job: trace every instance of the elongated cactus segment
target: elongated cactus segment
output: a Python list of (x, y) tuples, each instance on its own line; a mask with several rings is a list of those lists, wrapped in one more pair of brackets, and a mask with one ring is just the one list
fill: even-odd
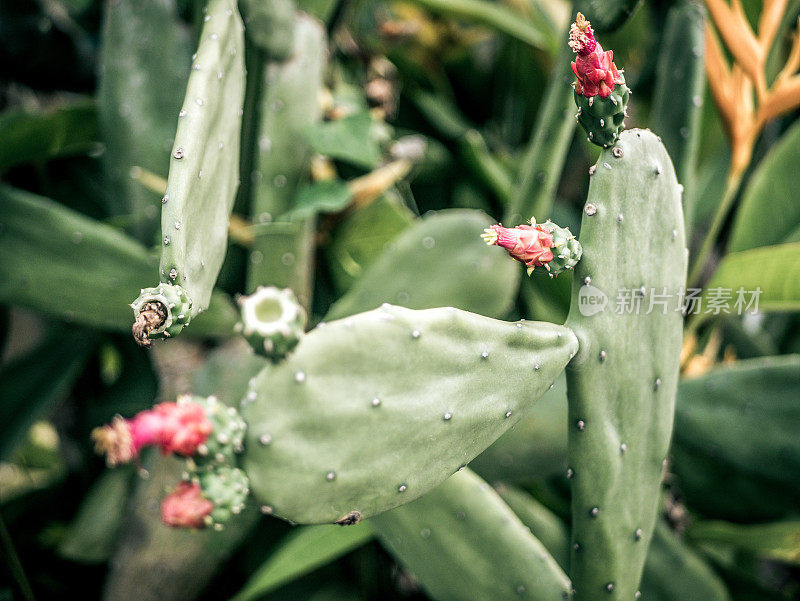
[(263, 52), (268, 60), (284, 60), (290, 56), (293, 48), (295, 12), (296, 8), (293, 0), (243, 0), (240, 4), (248, 38)]
[(523, 409), (543, 395), (576, 351), (577, 343), (569, 329), (553, 324), (533, 322), (506, 323), (451, 308), (416, 311), (386, 305), (380, 309), (330, 323), (307, 334), (294, 353), (280, 363), (264, 368), (243, 400), (241, 413), (249, 425), (242, 465), (250, 478), (254, 494), (269, 512), (298, 523), (353, 522), (414, 500), (438, 485), (516, 423)]
[(686, 254), (680, 191), (668, 154), (656, 136), (647, 130), (624, 131), (614, 148), (602, 151), (594, 168), (580, 232), (584, 253), (575, 270), (571, 309), (567, 323), (580, 339), (580, 351), (567, 370), (569, 417), (568, 443), (572, 494), (572, 551), (570, 573), (578, 600), (634, 600), (655, 521), (661, 481), (672, 428), (682, 331), (679, 294), (686, 277)]
[(411, 503), (375, 517), (369, 521), (382, 542), (400, 562), (410, 570), (430, 596), (437, 601), (463, 601), (469, 599), (556, 601), (568, 598), (570, 593), (570, 581), (548, 551), (488, 484), (468, 469), (452, 476), (431, 493)]
[(245, 78), (243, 28), (236, 4), (233, 0), (210, 0), (181, 111), (171, 159), (167, 190), (162, 200), (162, 249), (160, 267), (161, 282), (182, 286), (192, 303), (190, 317), (200, 313), (208, 307), (213, 287), (227, 249), (227, 226), (239, 179), (239, 145)]
[(683, 200), (687, 223), (691, 223), (694, 204), (694, 173), (700, 134), (700, 119), (705, 84), (704, 51), (705, 12), (703, 6), (694, 0), (680, 0), (669, 10), (658, 63), (656, 84), (653, 96), (653, 130), (659, 134), (672, 159), (678, 180), (684, 187)]
[(280, 290), (274, 287), (259, 287), (254, 294), (239, 298), (242, 320), (237, 328), (256, 352), (273, 361), (278, 361), (294, 349), (304, 334), (307, 318), (305, 310), (299, 303), (290, 289)]
[(294, 43), (290, 57), (283, 61), (266, 61), (263, 72), (263, 91), (261, 100), (257, 144), (258, 152), (252, 176), (251, 220), (262, 229), (253, 244), (248, 267), (247, 288), (251, 293), (261, 284), (293, 289), (301, 302), (306, 306), (310, 303), (313, 274), (315, 220), (310, 218), (300, 222), (272, 224), (293, 208), (298, 188), (309, 176), (311, 151), (303, 136), (307, 128), (321, 119), (321, 107), (318, 100), (327, 58), (326, 35), (321, 24), (307, 15), (298, 14), (293, 16)]

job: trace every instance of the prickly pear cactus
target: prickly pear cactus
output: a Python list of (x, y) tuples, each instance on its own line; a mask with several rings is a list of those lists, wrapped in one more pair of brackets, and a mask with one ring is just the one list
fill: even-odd
[[(167, 189), (162, 199), (162, 244), (160, 274), (161, 282), (181, 286), (190, 302), (189, 319), (208, 308), (213, 287), (227, 249), (227, 227), (238, 184), (239, 144), (245, 81), (243, 28), (236, 4), (233, 0), (211, 0), (208, 4), (198, 49), (194, 59), (183, 105), (178, 117), (178, 127), (172, 152)], [(138, 330), (137, 340), (146, 347), (152, 332), (160, 328), (159, 317), (151, 312), (144, 317), (138, 315), (134, 330)], [(167, 306), (162, 308), (170, 320), (172, 310)], [(147, 289), (142, 294), (152, 293), (154, 289)]]
[(432, 493), (407, 505), (375, 517), (369, 521), (381, 540), (404, 565), (409, 568), (432, 598), (438, 601), (461, 601), (468, 599), (551, 601), (569, 598), (570, 581), (544, 546), (486, 482), (469, 470), (464, 470), (451, 477)]
[(634, 600), (654, 526), (661, 484), (672, 427), (682, 333), (679, 293), (685, 283), (687, 259), (681, 205), (681, 193), (669, 156), (658, 138), (647, 130), (625, 131), (613, 148), (603, 151), (594, 168), (581, 228), (582, 258), (575, 269), (571, 309), (566, 326), (572, 327), (580, 342), (580, 351), (567, 369), (570, 425), (568, 442), (572, 496), (572, 550), (570, 572), (577, 600)]
[(586, 131), (590, 141), (604, 148), (613, 144), (623, 129), (627, 104), (630, 94), (621, 71), (617, 69), (613, 61), (613, 50), (605, 51), (595, 38), (591, 25), (579, 11), (576, 18), (570, 29), (569, 44), (576, 54), (576, 59), (571, 65), (577, 80), (573, 85), (575, 102), (578, 107), (577, 119)]
[(248, 38), (265, 54), (268, 60), (284, 60), (290, 56), (293, 48), (294, 29), (293, 24), (295, 17), (296, 6), (293, 0), (243, 0), (240, 4)]
[(576, 341), (569, 329), (554, 324), (531, 322), (507, 323), (451, 308), (417, 311), (388, 306), (321, 326), (306, 335), (294, 353), (280, 363), (266, 368), (254, 379), (240, 409), (249, 427), (242, 464), (251, 480), (252, 490), (265, 511), (299, 523), (334, 522), (348, 524), (414, 500), (432, 489), (480, 453), (518, 420), (522, 410), (544, 394), (576, 351)]
[(252, 295), (240, 297), (239, 301), (242, 320), (237, 326), (237, 330), (244, 336), (255, 352), (273, 361), (279, 361), (295, 348), (304, 334), (307, 318), (305, 310), (300, 304), (290, 289), (280, 290), (274, 287), (260, 287)]

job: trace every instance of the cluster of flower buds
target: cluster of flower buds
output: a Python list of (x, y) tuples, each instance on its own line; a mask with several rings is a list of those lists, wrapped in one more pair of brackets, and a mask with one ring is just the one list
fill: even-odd
[(166, 402), (140, 412), (130, 419), (117, 416), (107, 425), (95, 429), (92, 433), (97, 452), (105, 455), (107, 463), (112, 466), (138, 461), (142, 449), (149, 446), (159, 448), (163, 454), (174, 454), (187, 458), (187, 472), (182, 482), (164, 499), (161, 509), (163, 523), (171, 526), (186, 528), (202, 528), (210, 525), (220, 530), (225, 521), (242, 510), (249, 490), (249, 483), (245, 473), (235, 467), (235, 455), (243, 450), (243, 441), (246, 425), (235, 409), (222, 404), (214, 397), (203, 398), (184, 395), (175, 402)]

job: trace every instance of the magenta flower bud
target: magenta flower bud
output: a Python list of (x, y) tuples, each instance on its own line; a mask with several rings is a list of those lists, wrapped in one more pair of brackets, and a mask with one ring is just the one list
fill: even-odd
[(202, 529), (206, 526), (207, 518), (214, 509), (214, 504), (202, 496), (202, 490), (199, 484), (183, 480), (161, 503), (161, 514), (163, 523), (171, 527)]
[(512, 258), (525, 264), (530, 268), (547, 265), (554, 258), (551, 250), (554, 240), (552, 232), (544, 225), (538, 225), (533, 221), (531, 225), (522, 225), (512, 228), (506, 228), (499, 224), (487, 228), (481, 236), (488, 245), (495, 245), (505, 248)]
[(579, 12), (575, 22), (570, 26), (569, 45), (577, 54), (576, 60), (571, 63), (572, 69), (578, 81), (574, 84), (576, 93), (589, 97), (598, 96), (606, 99), (614, 89), (615, 85), (624, 81), (613, 61), (613, 50), (604, 51), (601, 45), (596, 40), (592, 29), (588, 20)]

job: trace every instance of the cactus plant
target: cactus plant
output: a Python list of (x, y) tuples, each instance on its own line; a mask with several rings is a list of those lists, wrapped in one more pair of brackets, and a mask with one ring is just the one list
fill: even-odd
[[(571, 310), (566, 324), (574, 330), (580, 342), (580, 351), (567, 370), (569, 405), (569, 454), (572, 496), (572, 550), (570, 572), (577, 599), (595, 599), (606, 592), (609, 599), (634, 598), (654, 526), (660, 489), (671, 434), (682, 334), (682, 319), (678, 298), (686, 279), (687, 260), (681, 206), (681, 192), (668, 154), (656, 136), (647, 130), (624, 131), (613, 148), (602, 151), (593, 172), (580, 233), (584, 254), (575, 269)], [(603, 294), (615, 299), (618, 308), (597, 312), (585, 302), (591, 294)], [(613, 248), (617, 260), (608, 261), (608, 250)], [(633, 305), (618, 304), (628, 297)]]
[[(11, 595), (47, 597), (53, 580), (69, 589), (80, 570), (39, 568), (42, 547), (63, 549), (64, 561), (109, 562), (106, 583), (86, 596), (187, 601), (198, 596), (248, 601), (282, 586), (281, 598), (321, 598), (339, 591), (339, 573), (358, 566), (360, 592), (369, 598), (490, 599), (729, 599), (746, 582), (752, 598), (773, 598), (775, 586), (763, 574), (793, 575), (775, 562), (793, 559), (776, 523), (731, 528), (704, 520), (764, 521), (790, 518), (798, 487), (789, 481), (797, 462), (796, 413), (791, 409), (797, 358), (741, 359), (797, 350), (794, 316), (691, 315), (683, 348), (681, 299), (687, 261), (680, 200), (692, 211), (692, 178), (714, 181), (714, 166), (733, 156), (727, 192), (697, 185), (697, 225), (717, 210), (690, 279), (718, 286), (763, 288), (762, 311), (798, 309), (797, 286), (785, 285), (798, 260), (796, 212), (787, 207), (796, 117), (765, 124), (795, 107), (800, 41), (785, 45), (797, 17), (786, 2), (766, 3), (755, 32), (736, 3), (706, 0), (713, 23), (702, 40), (701, 9), (687, 0), (670, 7), (646, 4), (621, 33), (610, 36), (638, 3), (634, 0), (590, 0), (573, 4), (579, 12), (566, 40), (565, 19), (547, 3), (495, 5), (485, 0), (339, 3), (334, 0), (208, 0), (192, 3), (122, 0), (105, 4), (102, 31), (91, 3), (34, 3), (20, 12), (38, 15), (36, 39), (72, 48), (36, 67), (21, 35), (3, 38), (16, 57), (0, 87), (0, 137), (4, 142), (0, 207), (0, 338), (8, 384), (0, 386), (2, 544), (11, 559)], [(69, 531), (60, 528), (102, 466), (91, 454), (92, 427), (94, 440), (125, 486), (106, 499), (97, 487)], [(770, 269), (735, 270), (749, 256), (716, 257), (724, 240), (785, 243), (750, 252)], [(706, 113), (699, 124), (703, 61), (730, 140), (731, 153)], [(78, 105), (88, 127), (39, 135)], [(630, 87), (645, 99), (630, 116), (655, 130), (624, 129)], [(79, 55), (83, 79), (65, 83), (54, 68)], [(681, 355), (684, 369), (673, 449), (668, 451)], [(781, 158), (749, 170), (754, 147)], [(92, 517), (102, 513), (101, 544), (91, 552)], [(574, 138), (573, 102), (591, 144)], [(139, 347), (117, 334), (130, 326), (132, 308)], [(745, 206), (727, 221), (741, 183)], [(2, 8), (2, 22), (18, 23), (17, 10)], [(718, 360), (739, 364), (704, 374)], [(312, 572), (329, 560), (344, 568)], [(213, 576), (227, 561), (226, 582)], [(730, 51), (730, 68), (714, 32)], [(713, 285), (698, 300), (711, 303)], [(758, 545), (741, 541), (757, 531)]]
[[(212, 0), (207, 7), (199, 47), (194, 59), (171, 156), (167, 188), (162, 200), (162, 250), (159, 270), (162, 283), (182, 287), (188, 302), (188, 316), (185, 323), (208, 308), (212, 290), (227, 249), (227, 225), (239, 180), (238, 159), (245, 77), (243, 28), (236, 4), (230, 0)], [(144, 289), (134, 305), (141, 309), (135, 317), (134, 338), (145, 346), (151, 338), (163, 335), (165, 324), (171, 321), (170, 336), (178, 333), (181, 319), (173, 314), (173, 309), (158, 298), (164, 291), (162, 284), (152, 289)]]

